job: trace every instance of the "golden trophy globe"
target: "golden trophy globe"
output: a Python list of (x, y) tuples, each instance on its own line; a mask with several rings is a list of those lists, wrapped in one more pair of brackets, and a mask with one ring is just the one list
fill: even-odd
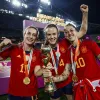
[[(56, 87), (54, 82), (53, 81), (52, 77), (44, 77), (44, 82), (45, 90), (44, 88), (45, 92), (52, 93), (55, 91), (56, 91)], [(42, 54), (44, 56), (42, 60), (45, 66), (48, 66), (46, 65), (49, 63), (50, 59), (50, 55), (51, 47), (47, 45), (43, 45), (41, 48)], [(45, 68), (46, 68), (47, 67), (45, 67)]]

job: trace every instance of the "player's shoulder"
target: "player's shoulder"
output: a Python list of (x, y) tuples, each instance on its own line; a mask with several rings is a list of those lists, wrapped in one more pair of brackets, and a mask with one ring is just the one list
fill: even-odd
[(64, 37), (63, 39), (59, 39), (59, 43), (66, 43), (67, 41)]
[(69, 46), (70, 45), (69, 41), (67, 39), (63, 38), (64, 39), (60, 39), (58, 43), (60, 44), (58, 45)]
[(94, 40), (89, 39), (86, 39), (82, 40), (82, 43), (86, 45), (90, 45), (96, 43)]

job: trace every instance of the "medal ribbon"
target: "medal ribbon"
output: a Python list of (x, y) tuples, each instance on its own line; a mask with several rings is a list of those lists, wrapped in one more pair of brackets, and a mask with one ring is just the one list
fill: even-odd
[(52, 59), (53, 65), (55, 70), (56, 76), (58, 74), (57, 67), (58, 67), (59, 59), (60, 55), (59, 57), (59, 45), (57, 43), (57, 50), (56, 54), (57, 52), (56, 57), (56, 62), (55, 60), (52, 48), (50, 52)]
[(59, 49), (59, 45), (57, 43), (57, 47), (56, 58), (56, 67), (58, 68), (60, 55)]
[(76, 75), (76, 66), (77, 56), (79, 55), (79, 51), (80, 41), (79, 39), (77, 45), (75, 52), (74, 63), (73, 60), (73, 53), (71, 48), (71, 56), (72, 68), (74, 74)]
[(30, 56), (29, 55), (28, 65), (26, 59), (26, 54), (23, 48), (23, 52), (24, 64), (25, 69), (26, 67), (25, 72), (25, 76), (27, 77), (29, 75), (31, 62), (32, 61), (33, 49), (31, 49)]
[(80, 41), (79, 39), (77, 45), (75, 52), (74, 62), (75, 61), (76, 63), (77, 59), (78, 54), (79, 56), (79, 51)]

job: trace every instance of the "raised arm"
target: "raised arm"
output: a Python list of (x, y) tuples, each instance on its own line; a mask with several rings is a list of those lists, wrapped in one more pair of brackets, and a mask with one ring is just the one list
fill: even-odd
[(80, 9), (82, 12), (82, 22), (81, 27), (77, 35), (78, 37), (79, 38), (80, 38), (86, 34), (88, 26), (88, 6), (84, 4), (83, 3), (80, 7)]
[(6, 38), (0, 43), (0, 49), (2, 49), (2, 47), (8, 45), (8, 44), (12, 44), (11, 40)]
[[(2, 50), (2, 46), (3, 47), (9, 44), (12, 44), (11, 40), (6, 38), (0, 43), (0, 50)], [(0, 60), (4, 60), (3, 59), (0, 55)]]

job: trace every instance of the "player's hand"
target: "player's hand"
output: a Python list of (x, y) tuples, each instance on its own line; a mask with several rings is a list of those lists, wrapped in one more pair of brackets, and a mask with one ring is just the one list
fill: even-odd
[(88, 5), (83, 4), (80, 6), (80, 10), (84, 13), (88, 13)]
[(55, 68), (51, 65), (53, 64), (49, 62), (46, 67), (44, 64), (42, 67), (43, 68), (49, 69), (50, 70)]
[(51, 77), (52, 76), (52, 72), (48, 69), (44, 68), (46, 69), (42, 69), (43, 73), (43, 77)]
[(1, 44), (2, 46), (10, 44), (12, 44), (11, 40), (6, 38), (1, 42)]
[(46, 69), (49, 69), (50, 70), (54, 68), (52, 65), (53, 64), (49, 62), (46, 67)]

